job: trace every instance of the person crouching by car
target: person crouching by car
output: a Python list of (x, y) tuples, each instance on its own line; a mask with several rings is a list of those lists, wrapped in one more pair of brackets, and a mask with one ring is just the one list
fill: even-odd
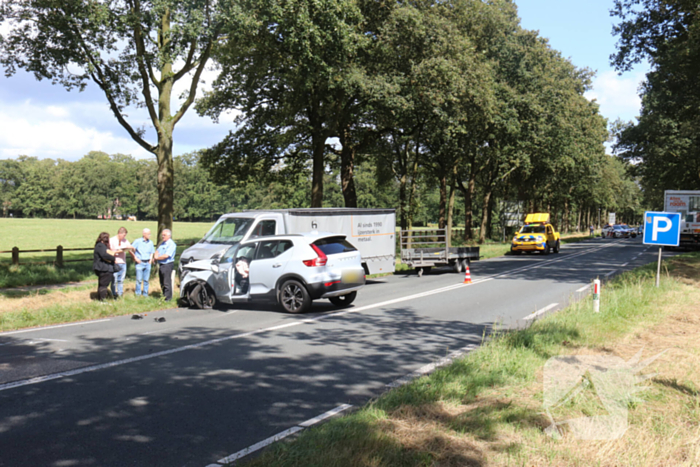
[(103, 301), (107, 296), (110, 284), (113, 279), (114, 263), (115, 259), (114, 252), (108, 248), (110, 238), (108, 232), (101, 232), (98, 237), (95, 246), (94, 251), (93, 270), (98, 277), (98, 291), (97, 293), (99, 301)]

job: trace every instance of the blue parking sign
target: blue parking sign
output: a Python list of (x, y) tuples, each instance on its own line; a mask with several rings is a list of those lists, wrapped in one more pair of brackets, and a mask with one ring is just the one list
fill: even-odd
[(680, 242), (681, 218), (680, 213), (658, 212), (645, 212), (644, 217), (644, 232), (643, 243), (646, 244), (664, 246), (678, 246)]

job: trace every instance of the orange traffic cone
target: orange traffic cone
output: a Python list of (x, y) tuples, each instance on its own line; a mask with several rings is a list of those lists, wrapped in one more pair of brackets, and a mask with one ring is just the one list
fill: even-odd
[(469, 262), (467, 261), (465, 268), (465, 275), (464, 284), (471, 284), (472, 282), (470, 272)]

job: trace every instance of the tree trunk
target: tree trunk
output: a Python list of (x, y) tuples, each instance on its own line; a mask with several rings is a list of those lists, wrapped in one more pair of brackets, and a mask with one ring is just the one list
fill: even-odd
[(312, 184), (311, 207), (322, 207), (323, 203), (323, 181), (324, 171), (325, 137), (322, 130), (322, 124), (315, 105), (311, 109), (309, 121), (312, 127)]
[(564, 232), (568, 233), (570, 231), (569, 212), (569, 203), (568, 198), (565, 202), (564, 209), (562, 225)]
[(451, 246), (453, 223), (453, 219), (454, 205), (456, 190), (456, 178), (457, 166), (455, 166), (453, 172), (450, 183), (450, 188), (448, 205), (447, 210), (447, 238), (448, 246)]
[(444, 229), (446, 224), (446, 215), (447, 193), (447, 182), (446, 177), (444, 174), (440, 177), (439, 184), (439, 191), (440, 199), (439, 204), (439, 208), (438, 229)]
[[(162, 230), (168, 229), (172, 231), (173, 226), (174, 196), (174, 184), (173, 143), (173, 127), (171, 111), (171, 98), (173, 86), (173, 77), (172, 62), (166, 60), (161, 67), (161, 85), (159, 89), (158, 104), (158, 119), (161, 127), (157, 131), (158, 143), (155, 153), (157, 161), (158, 220), (158, 235), (155, 243), (160, 242)], [(169, 40), (168, 36), (170, 28), (170, 15), (169, 11), (164, 14), (162, 21), (161, 42), (165, 43)]]
[(486, 239), (487, 232), (487, 228), (489, 224), (489, 206), (491, 195), (491, 189), (487, 189), (489, 190), (484, 193), (484, 197), (482, 205), (482, 218), (480, 231), (479, 238), (479, 243), (484, 243)]
[(407, 188), (408, 179), (407, 173), (403, 173), (399, 181), (400, 224), (401, 230), (408, 230), (408, 211)]
[(340, 140), (342, 146), (341, 153), (341, 187), (345, 203), (345, 207), (357, 208), (357, 196), (354, 181), (354, 163), (356, 152), (356, 147), (350, 143), (350, 132), (348, 128), (344, 128)]
[(583, 210), (581, 207), (578, 212), (578, 217), (576, 229), (577, 232), (581, 232), (581, 225), (583, 214)]
[(474, 177), (470, 177), (469, 181), (466, 188), (460, 181), (459, 185), (464, 197), (465, 219), (465, 225), (464, 240), (469, 241), (473, 239), (473, 233), (472, 229), (473, 225), (473, 215), (472, 208), (475, 185)]
[(174, 172), (172, 152), (172, 133), (169, 137), (159, 137), (159, 143), (156, 151), (157, 165), (158, 216), (158, 233), (157, 240), (153, 243), (159, 243), (162, 231), (167, 229), (172, 231), (173, 225), (174, 187)]
[(414, 219), (415, 211), (415, 201), (417, 185), (416, 181), (417, 177), (419, 164), (418, 156), (418, 143), (416, 143), (416, 151), (414, 157), (410, 179), (409, 192), (408, 208), (409, 212), (408, 219), (408, 229), (411, 230)]

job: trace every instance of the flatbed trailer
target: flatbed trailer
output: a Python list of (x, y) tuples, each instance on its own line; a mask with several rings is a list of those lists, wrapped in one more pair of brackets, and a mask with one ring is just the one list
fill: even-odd
[(450, 247), (446, 229), (434, 229), (432, 230), (400, 230), (401, 261), (417, 271), (419, 277), (425, 273), (429, 273), (432, 267), (445, 266), (451, 266), (454, 272), (460, 273), (465, 271), (467, 265), (473, 260), (478, 260), (480, 256), (480, 247)]

